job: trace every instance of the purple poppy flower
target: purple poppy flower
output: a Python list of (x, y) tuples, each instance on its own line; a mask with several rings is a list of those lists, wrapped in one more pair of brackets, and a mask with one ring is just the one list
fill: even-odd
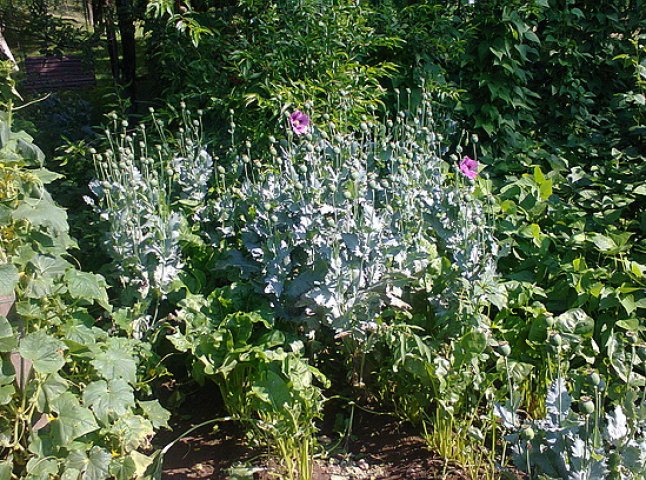
[(308, 115), (298, 110), (297, 110), (290, 115), (290, 123), (293, 130), (296, 135), (301, 135), (306, 133), (308, 129), (310, 122)]
[(478, 175), (478, 167), (479, 165), (477, 161), (472, 159), (466, 155), (459, 164), (459, 168), (462, 173), (467, 177), (472, 180)]

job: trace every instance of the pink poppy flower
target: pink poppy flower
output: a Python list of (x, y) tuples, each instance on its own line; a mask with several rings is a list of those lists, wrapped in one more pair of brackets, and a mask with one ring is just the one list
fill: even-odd
[(298, 110), (297, 110), (291, 114), (289, 118), (292, 129), (296, 135), (301, 135), (307, 133), (308, 128), (310, 123), (309, 117), (304, 113)]
[(472, 159), (466, 155), (459, 164), (459, 168), (462, 173), (467, 177), (472, 180), (478, 175), (478, 167), (479, 165), (477, 161)]

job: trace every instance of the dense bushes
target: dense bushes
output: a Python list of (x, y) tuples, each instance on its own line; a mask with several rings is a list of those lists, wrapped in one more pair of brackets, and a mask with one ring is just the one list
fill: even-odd
[[(94, 155), (98, 179), (91, 185), (112, 264), (104, 268), (119, 294), (115, 325), (127, 334), (135, 358), (149, 359), (148, 341), (180, 354), (187, 372), (197, 382), (213, 381), (219, 388), (225, 409), (248, 427), (254, 439), (275, 448), (289, 477), (308, 478), (325, 394), (343, 393), (354, 404), (371, 400), (422, 427), (430, 446), (479, 474), (494, 476), (503, 432), (517, 467), (539, 476), (584, 478), (596, 475), (641, 478), (644, 437), (642, 415), (646, 370), (644, 327), (646, 256), (644, 198), (644, 118), (646, 78), (644, 19), (640, 1), (579, 2), (486, 0), (471, 2), (304, 2), (240, 2), (216, 7), (195, 4), (195, 10), (174, 14), (170, 27), (159, 18), (150, 20), (151, 65), (166, 85), (167, 108), (133, 128), (113, 115), (105, 143)], [(61, 271), (55, 279), (68, 303), (76, 293), (107, 308), (101, 277)], [(126, 391), (123, 409), (157, 427), (125, 378), (90, 378), (98, 392), (116, 382)], [(2, 266), (15, 285), (17, 269), (26, 274), (44, 269), (15, 255)], [(114, 419), (91, 396), (81, 401), (107, 430)], [(112, 340), (84, 323), (95, 334), (92, 352), (99, 356)], [(75, 291), (78, 274), (96, 289)], [(56, 211), (35, 217), (43, 222), (64, 218)], [(152, 10), (172, 11), (172, 5), (151, 1)], [(77, 353), (70, 342), (64, 355)], [(384, 92), (393, 85), (393, 102)]]

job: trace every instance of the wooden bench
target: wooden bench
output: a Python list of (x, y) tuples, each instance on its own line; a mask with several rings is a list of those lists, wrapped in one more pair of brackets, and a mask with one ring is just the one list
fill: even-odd
[(42, 91), (89, 87), (97, 85), (93, 69), (78, 56), (65, 56), (59, 57), (47, 56), (45, 57), (30, 57), (25, 59), (25, 66), (26, 78), (22, 86), (28, 90), (35, 90)]

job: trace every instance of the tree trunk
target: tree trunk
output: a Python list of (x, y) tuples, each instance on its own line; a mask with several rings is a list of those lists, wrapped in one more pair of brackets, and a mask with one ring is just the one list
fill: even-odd
[(112, 6), (110, 0), (105, 0), (102, 11), (102, 17), (104, 24), (106, 33), (107, 45), (112, 75), (116, 82), (120, 82), (120, 75), (117, 36), (112, 16)]
[(94, 29), (94, 11), (93, 4), (92, 0), (83, 0), (84, 11), (87, 25), (91, 28)]
[(136, 48), (135, 37), (134, 6), (132, 0), (116, 0), (118, 23), (121, 36), (122, 56), (122, 82), (125, 86), (126, 94), (130, 99), (134, 108), (136, 93)]

